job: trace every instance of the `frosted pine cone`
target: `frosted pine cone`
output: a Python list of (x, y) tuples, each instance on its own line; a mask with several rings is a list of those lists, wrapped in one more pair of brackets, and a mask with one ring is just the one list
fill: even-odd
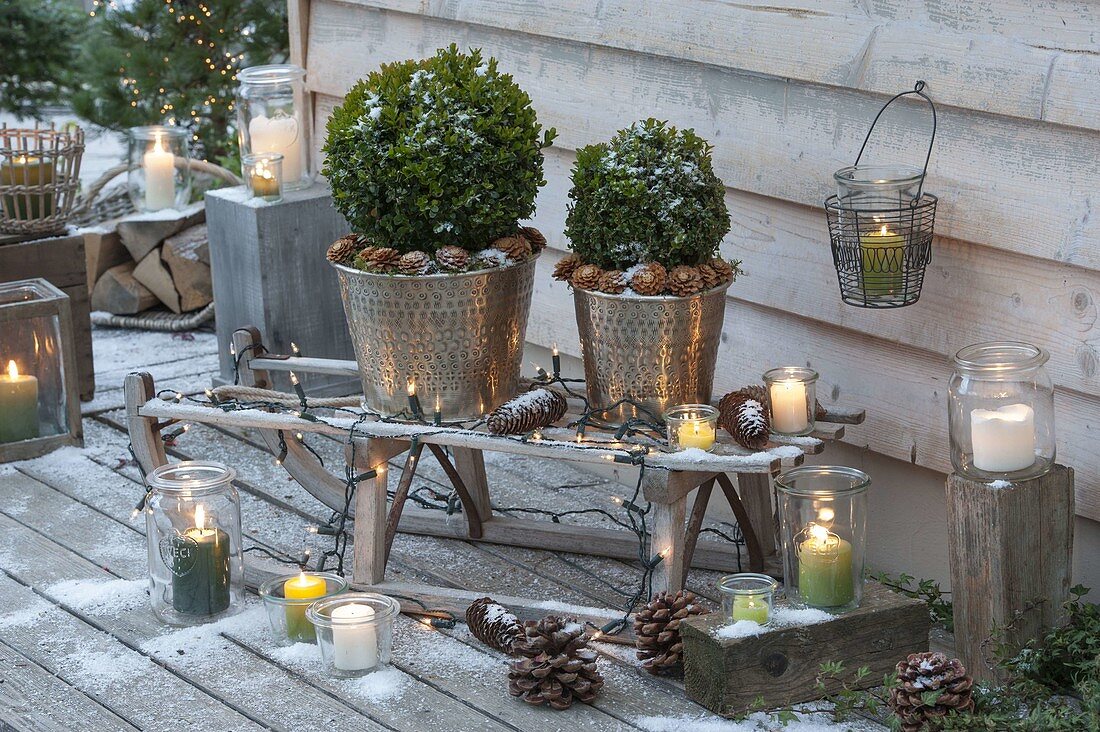
[(355, 265), (360, 269), (368, 271), (387, 271), (396, 267), (401, 255), (397, 250), (386, 247), (368, 247), (359, 252), (355, 259)]
[(634, 620), (635, 642), (638, 658), (643, 661), (642, 667), (652, 674), (675, 673), (681, 670), (683, 645), (679, 628), (681, 621), (689, 616), (705, 613), (704, 608), (699, 605), (694, 594), (684, 589), (676, 593), (659, 593), (643, 608), (636, 613)]
[(442, 247), (436, 252), (435, 257), (437, 262), (442, 269), (450, 271), (460, 271), (465, 269), (468, 265), (470, 256), (468, 251), (460, 247), (451, 245)]
[(625, 290), (627, 285), (622, 271), (614, 270), (604, 271), (600, 279), (596, 289), (608, 294), (620, 294)]
[(492, 243), (492, 247), (504, 252), (510, 258), (517, 261), (523, 260), (532, 253), (532, 244), (523, 236), (518, 234), (497, 239)]
[(487, 418), (487, 427), (491, 433), (500, 435), (525, 433), (540, 429), (556, 422), (564, 416), (568, 407), (565, 397), (557, 391), (543, 387), (538, 387), (513, 398), (495, 409)]
[(355, 258), (361, 247), (359, 235), (349, 234), (335, 241), (329, 248), (327, 252), (327, 259), (331, 262), (338, 264), (345, 265), (351, 262)]
[(405, 254), (400, 257), (397, 263), (397, 268), (400, 273), (406, 275), (421, 275), (427, 272), (431, 262), (429, 255), (421, 251), (413, 251)]
[(524, 226), (520, 228), (522, 234), (529, 242), (534, 252), (538, 252), (545, 248), (547, 241), (544, 235), (536, 228), (528, 226)]
[(474, 636), (490, 647), (511, 655), (514, 651), (514, 644), (522, 633), (522, 629), (515, 615), (489, 597), (483, 597), (473, 602), (467, 609), (465, 615), (466, 622)]
[(604, 681), (597, 667), (597, 654), (589, 648), (583, 625), (579, 622), (551, 615), (540, 621), (528, 621), (523, 625), (524, 635), (515, 645), (515, 653), (524, 657), (511, 663), (509, 673), (509, 693), (532, 705), (547, 704), (558, 710), (568, 709), (574, 701), (591, 703), (602, 688)]
[(672, 295), (683, 297), (690, 296), (698, 293), (704, 289), (704, 283), (699, 272), (695, 267), (685, 266), (676, 266), (669, 273), (667, 286)]
[(719, 425), (729, 432), (740, 445), (751, 450), (760, 450), (766, 447), (770, 434), (770, 412), (764, 401), (756, 398), (746, 390), (740, 390), (725, 395), (719, 402)]
[(637, 270), (630, 281), (630, 287), (640, 295), (653, 296), (662, 294), (665, 290), (667, 279), (667, 271), (660, 263), (652, 262)]
[[(972, 680), (958, 659), (949, 659), (945, 654), (937, 652), (912, 653), (896, 666), (898, 685), (891, 691), (890, 705), (901, 724), (903, 732), (917, 732), (926, 728), (935, 720), (943, 717), (952, 712), (968, 712), (974, 710), (974, 701), (972, 697)], [(932, 704), (926, 704), (924, 694), (941, 691)]]
[(599, 266), (591, 264), (582, 264), (575, 269), (571, 277), (571, 283), (575, 288), (589, 290), (595, 290), (599, 285), (603, 272)]
[(556, 263), (552, 275), (555, 280), (569, 282), (574, 272), (581, 264), (579, 258), (574, 254), (568, 254)]

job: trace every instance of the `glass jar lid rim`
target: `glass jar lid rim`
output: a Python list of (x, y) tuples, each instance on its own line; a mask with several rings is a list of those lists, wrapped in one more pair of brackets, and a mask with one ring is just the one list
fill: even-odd
[[(1041, 366), (1049, 360), (1049, 353), (1043, 348), (1020, 341), (990, 341), (969, 345), (959, 350), (954, 357), (955, 364), (963, 370), (978, 372), (994, 372), (1033, 368)], [(998, 360), (993, 361), (987, 360), (987, 356), (999, 356)]]
[[(676, 419), (695, 418), (702, 419), (715, 417), (719, 414), (719, 410), (710, 404), (698, 403), (682, 404), (670, 407), (664, 414), (665, 419)], [(690, 412), (699, 412), (700, 414), (696, 417), (690, 417), (685, 414)]]
[[(235, 470), (218, 462), (208, 461), (181, 461), (160, 466), (150, 473), (147, 479), (149, 487), (163, 493), (173, 494), (206, 492), (233, 481), (237, 475)], [(164, 477), (188, 470), (193, 470), (207, 475), (193, 477), (184, 476), (170, 478)]]
[(303, 77), (306, 72), (302, 67), (292, 64), (269, 64), (244, 68), (237, 73), (238, 81), (242, 83), (257, 84), (272, 84)]
[(186, 129), (173, 125), (145, 125), (130, 127), (127, 131), (130, 136), (136, 139), (151, 139), (156, 136), (161, 135), (172, 137), (178, 137), (186, 140), (189, 133)]
[[(391, 597), (379, 593), (361, 592), (345, 592), (317, 600), (307, 608), (306, 613), (308, 619), (316, 625), (324, 627), (331, 627), (335, 625), (373, 624), (393, 618), (400, 612), (400, 604)], [(326, 611), (333, 606), (357, 603), (370, 606), (375, 614), (360, 619), (343, 621), (339, 619), (334, 620)]]
[(770, 369), (761, 376), (766, 382), (791, 379), (796, 379), (806, 382), (813, 382), (817, 381), (820, 375), (817, 371), (809, 367), (789, 366), (783, 366)]
[[(778, 590), (779, 584), (773, 577), (760, 573), (738, 573), (729, 575), (725, 575), (719, 578), (718, 585), (720, 592), (731, 594), (758, 594), (762, 592)], [(741, 581), (758, 584), (756, 587), (746, 587), (740, 588), (729, 586), (736, 581)]]
[[(845, 466), (800, 466), (782, 473), (775, 478), (776, 489), (790, 495), (808, 496), (845, 495), (860, 493), (866, 491), (871, 483), (870, 477), (864, 472), (858, 469)], [(799, 478), (808, 478), (813, 476), (834, 477), (843, 477), (849, 479), (849, 484), (829, 487), (799, 486), (795, 481)]]
[[(270, 601), (279, 604), (311, 604), (320, 599), (324, 599), (343, 592), (350, 586), (345, 578), (333, 572), (311, 571), (304, 571), (297, 574), (277, 575), (266, 580), (258, 589), (258, 594), (266, 601)], [(303, 598), (288, 598), (280, 594), (275, 594), (277, 590), (281, 591), (284, 583), (300, 576), (300, 574), (315, 577), (320, 577), (326, 581), (326, 593), (323, 597)], [(327, 583), (335, 583), (336, 589), (331, 592), (327, 591)]]
[[(874, 165), (857, 165), (847, 166), (836, 171), (833, 177), (839, 182), (861, 184), (906, 184), (919, 182), (925, 176), (925, 171), (921, 168), (906, 164), (876, 164)], [(882, 174), (856, 178), (857, 172), (864, 172), (869, 174), (873, 171), (893, 171), (893, 176), (889, 177)]]

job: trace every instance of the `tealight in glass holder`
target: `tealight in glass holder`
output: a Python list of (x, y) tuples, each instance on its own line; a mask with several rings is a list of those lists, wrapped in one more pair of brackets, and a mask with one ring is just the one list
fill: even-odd
[(862, 599), (866, 527), (866, 494), (871, 481), (861, 470), (839, 466), (801, 466), (781, 474), (775, 481), (783, 560), (785, 596), (795, 606), (819, 608), (831, 612), (841, 612), (858, 607)]
[(1049, 356), (1046, 351), (1033, 345), (1017, 342), (989, 342), (969, 346), (956, 353), (954, 373), (949, 385), (949, 417), (952, 464), (957, 473), (981, 481), (1030, 479), (1045, 474), (1055, 462), (1054, 393), (1053, 384), (1045, 368)]
[(182, 208), (190, 202), (191, 182), (189, 143), (189, 132), (179, 127), (156, 125), (130, 128), (128, 132), (128, 192), (134, 207), (141, 212), (151, 212), (165, 209)]
[(242, 161), (245, 182), (252, 196), (263, 200), (269, 203), (279, 203), (282, 199), (282, 172), (284, 156), (279, 153), (257, 153), (243, 156)]
[(740, 573), (721, 577), (717, 585), (722, 597), (723, 616), (731, 622), (746, 620), (762, 625), (767, 625), (771, 619), (778, 582), (768, 575), (753, 573)]
[(670, 448), (675, 451), (679, 451), (695, 448), (707, 451), (713, 450), (716, 442), (718, 411), (715, 407), (705, 404), (686, 404), (673, 407), (665, 413), (667, 436)]
[(780, 367), (768, 371), (762, 375), (768, 389), (771, 406), (771, 430), (778, 434), (794, 436), (806, 435), (812, 432), (815, 426), (816, 392), (816, 383), (819, 377), (818, 373), (812, 369), (801, 367)]
[(259, 594), (263, 601), (275, 645), (282, 646), (297, 643), (316, 643), (316, 634), (313, 626), (306, 616), (307, 608), (316, 601), (337, 595), (348, 589), (348, 582), (342, 577), (332, 572), (302, 572), (296, 574), (273, 577), (262, 584), (259, 589)]
[(315, 602), (306, 610), (306, 617), (314, 626), (324, 668), (330, 676), (343, 678), (358, 677), (389, 666), (391, 657), (393, 620), (400, 611), (398, 602), (384, 595), (374, 593), (348, 592)]

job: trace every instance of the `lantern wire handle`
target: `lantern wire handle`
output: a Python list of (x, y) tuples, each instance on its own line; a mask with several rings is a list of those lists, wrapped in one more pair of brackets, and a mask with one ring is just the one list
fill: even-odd
[(898, 99), (910, 95), (916, 95), (927, 101), (931, 109), (932, 121), (932, 127), (931, 136), (922, 172), (917, 197), (910, 203), (911, 207), (915, 207), (921, 199), (923, 192), (923, 186), (937, 130), (937, 115), (935, 106), (930, 98), (924, 91), (926, 84), (923, 80), (918, 80), (915, 84), (913, 89), (895, 95), (882, 107), (874, 119), (857, 156), (855, 163), (858, 166), (865, 149), (880, 118), (889, 106)]

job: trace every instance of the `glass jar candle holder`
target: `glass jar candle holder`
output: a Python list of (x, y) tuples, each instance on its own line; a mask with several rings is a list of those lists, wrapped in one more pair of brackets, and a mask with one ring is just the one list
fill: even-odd
[(667, 436), (670, 448), (675, 451), (680, 451), (695, 448), (707, 451), (713, 450), (716, 442), (718, 411), (715, 407), (705, 404), (686, 404), (673, 407), (665, 413)]
[(333, 677), (359, 677), (388, 666), (391, 658), (393, 620), (400, 610), (398, 602), (382, 594), (359, 592), (348, 592), (315, 602), (307, 608), (306, 617), (314, 625), (325, 671)]
[(723, 615), (731, 622), (746, 620), (762, 625), (767, 625), (771, 619), (778, 582), (768, 575), (753, 573), (740, 573), (721, 577), (717, 585), (722, 597)]
[[(304, 83), (305, 70), (294, 64), (258, 66), (244, 69), (237, 74), (239, 85), (236, 97), (240, 149), (243, 161), (245, 156), (261, 153), (277, 153), (283, 155), (282, 184), (284, 190), (295, 190), (308, 187), (311, 182)], [(248, 170), (243, 170), (243, 176), (248, 179)]]
[(284, 156), (279, 153), (257, 153), (242, 156), (242, 163), (245, 183), (252, 196), (270, 203), (276, 203), (282, 200), (282, 171)]
[(243, 564), (239, 497), (232, 483), (236, 471), (216, 462), (186, 461), (157, 467), (147, 478), (150, 494), (146, 502), (146, 520), (151, 603), (154, 613), (169, 625), (194, 625), (218, 619), (236, 611), (243, 601)]
[(300, 642), (316, 644), (316, 634), (313, 626), (306, 616), (306, 609), (316, 601), (337, 595), (348, 589), (348, 582), (342, 577), (332, 572), (302, 572), (295, 574), (274, 577), (261, 584), (259, 594), (263, 601), (275, 645), (282, 646)]
[(138, 211), (147, 212), (184, 207), (190, 202), (191, 182), (189, 143), (189, 132), (178, 127), (156, 125), (130, 128), (128, 132), (128, 190), (131, 201)]
[(1045, 474), (1053, 465), (1056, 454), (1054, 418), (1054, 388), (1044, 366), (1050, 356), (1041, 348), (1021, 342), (989, 342), (969, 346), (956, 353), (954, 371), (949, 386), (949, 421), (952, 464), (957, 473), (982, 481), (1030, 479)]
[(780, 367), (768, 371), (762, 376), (768, 389), (771, 406), (771, 428), (774, 433), (793, 436), (806, 435), (812, 432), (815, 426), (816, 384), (819, 377), (818, 373), (812, 369), (801, 367)]
[(775, 480), (783, 558), (785, 595), (795, 606), (819, 608), (831, 612), (841, 612), (858, 607), (862, 599), (866, 525), (866, 494), (871, 482), (866, 474), (854, 468), (834, 466), (802, 466), (783, 473)]
[(887, 210), (911, 207), (918, 199), (924, 177), (923, 169), (911, 165), (888, 164), (884, 165), (854, 165), (843, 168), (834, 173), (839, 204), (842, 208), (860, 211)]

